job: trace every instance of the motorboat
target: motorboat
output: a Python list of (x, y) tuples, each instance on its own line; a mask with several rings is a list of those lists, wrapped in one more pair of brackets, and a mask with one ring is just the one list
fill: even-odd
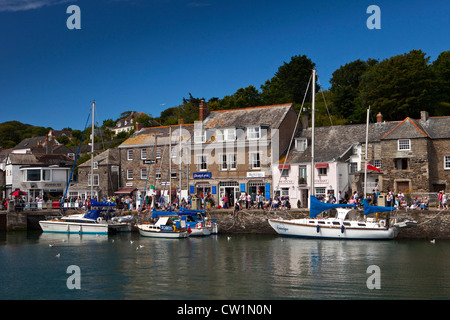
[(121, 216), (115, 217), (115, 203), (104, 203), (91, 200), (91, 208), (86, 214), (76, 214), (58, 217), (47, 220), (41, 220), (39, 223), (43, 232), (74, 233), (103, 234), (118, 232), (130, 232), (132, 216)]
[(153, 210), (151, 219), (156, 220), (154, 223), (149, 222), (137, 224), (136, 227), (139, 231), (140, 235), (146, 237), (169, 238), (188, 238), (190, 231), (189, 226), (186, 225), (186, 219), (180, 219), (177, 214), (172, 212), (166, 211), (159, 211)]
[(191, 231), (190, 236), (207, 236), (213, 234), (218, 234), (219, 227), (215, 219), (211, 219), (206, 216), (206, 210), (194, 210), (190, 209), (180, 208), (177, 214), (181, 217), (186, 217), (186, 224), (190, 227)]

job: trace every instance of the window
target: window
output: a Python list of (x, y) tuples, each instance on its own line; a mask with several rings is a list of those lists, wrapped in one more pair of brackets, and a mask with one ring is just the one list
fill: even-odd
[(222, 170), (235, 170), (236, 168), (236, 155), (234, 154), (221, 154), (220, 156), (219, 154), (220, 168)]
[(141, 168), (140, 171), (140, 176), (141, 180), (146, 180), (147, 178), (147, 168)]
[(284, 177), (288, 177), (289, 175), (289, 169), (281, 169), (281, 176)]
[(444, 155), (444, 169), (450, 169), (450, 155), (446, 155), (445, 157)]
[(133, 169), (127, 169), (127, 180), (133, 180)]
[(355, 162), (350, 162), (349, 174), (350, 173), (356, 173), (357, 171), (357, 165), (359, 165)]
[(177, 157), (177, 146), (173, 146), (172, 148), (171, 146), (171, 157), (172, 159)]
[(259, 169), (260, 167), (260, 154), (258, 153), (250, 153), (250, 164), (252, 169)]
[(194, 130), (194, 142), (197, 143), (202, 143), (206, 142), (206, 131), (200, 130)]
[(382, 160), (374, 160), (374, 166), (377, 168), (381, 168), (382, 166)]
[(171, 173), (171, 179), (176, 179), (177, 177), (177, 172), (175, 168), (172, 168)]
[(289, 188), (281, 188), (281, 197), (284, 197), (289, 196)]
[(42, 180), (45, 181), (51, 181), (51, 170), (47, 169), (43, 169), (42, 172)]
[(27, 181), (40, 181), (41, 179), (41, 170), (39, 169), (30, 169), (28, 170), (27, 171)]
[(325, 196), (326, 192), (325, 194), (326, 190), (325, 192), (325, 187), (319, 187), (315, 188), (315, 190), (316, 196), (323, 195), (321, 196)]
[(156, 150), (156, 159), (160, 159), (161, 157), (161, 147), (157, 147)]
[(261, 138), (260, 137), (260, 127), (249, 127), (247, 130), (247, 137), (249, 140), (253, 140)]
[(306, 184), (307, 182), (307, 171), (306, 166), (299, 166), (299, 184)]
[(146, 160), (147, 158), (147, 149), (141, 149), (141, 160)]
[(161, 170), (159, 167), (157, 170), (156, 168), (155, 175), (155, 179), (158, 181), (162, 180), (161, 179)]
[(127, 152), (127, 160), (133, 160), (133, 151), (132, 149), (128, 149)]
[(198, 170), (201, 171), (206, 171), (207, 169), (207, 161), (206, 156), (198, 156), (197, 160), (198, 160), (197, 164), (198, 166)]
[(217, 129), (216, 128), (215, 135), (215, 139), (217, 142), (221, 142), (224, 141), (224, 134), (223, 130)]
[(305, 151), (307, 147), (307, 139), (305, 138), (299, 138), (295, 140), (295, 147), (297, 151)]
[(235, 141), (236, 139), (236, 129), (232, 128), (233, 129), (224, 129), (224, 140), (227, 141)]
[(398, 142), (398, 150), (401, 151), (406, 151), (411, 150), (411, 140), (409, 139), (399, 139)]
[(318, 170), (318, 175), (327, 175), (327, 169), (329, 168), (317, 168)]
[(407, 170), (408, 168), (408, 159), (406, 158), (396, 158), (398, 159), (394, 159), (394, 163), (395, 169), (400, 170)]
[[(88, 186), (99, 186), (99, 175), (97, 174), (93, 174), (95, 175), (88, 174)], [(93, 180), (93, 185), (92, 182), (92, 175), (94, 179)]]

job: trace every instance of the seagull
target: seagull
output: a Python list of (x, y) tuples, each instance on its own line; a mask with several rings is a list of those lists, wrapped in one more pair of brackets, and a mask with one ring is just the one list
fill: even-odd
[(55, 245), (53, 244), (49, 244), (49, 247), (53, 247)]
[(434, 239), (430, 241), (430, 243), (435, 244), (435, 239)]
[(58, 259), (60, 257), (60, 253), (59, 252), (56, 256)]
[(227, 237), (228, 242), (231, 238), (232, 237)]
[(143, 248), (145, 246), (143, 245), (139, 245), (139, 248)]
[(134, 241), (130, 240), (130, 244), (133, 244)]

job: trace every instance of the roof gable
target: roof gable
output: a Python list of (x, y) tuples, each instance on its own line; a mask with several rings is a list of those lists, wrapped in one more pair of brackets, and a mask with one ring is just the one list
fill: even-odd
[(407, 117), (406, 119), (401, 122), (395, 127), (381, 138), (381, 140), (393, 139), (412, 138), (432, 138), (423, 127), (417, 122), (411, 118)]

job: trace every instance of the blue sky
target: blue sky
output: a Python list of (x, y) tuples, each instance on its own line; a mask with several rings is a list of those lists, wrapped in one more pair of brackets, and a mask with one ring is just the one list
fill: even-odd
[[(442, 51), (449, 50), (450, 2), (446, 0), (379, 1), (321, 0), (314, 1), (292, 0), (88, 0), (0, 0), (0, 122), (12, 120), (57, 129), (68, 127), (83, 129), (90, 109), (91, 100), (96, 100), (96, 118), (100, 124), (107, 118), (116, 119), (123, 111), (134, 110), (158, 116), (163, 109), (179, 105), (188, 94), (207, 99), (233, 94), (237, 89), (251, 85), (258, 87), (274, 75), (278, 67), (295, 55), (307, 55), (316, 65), (322, 86), (327, 87), (333, 71), (351, 61), (370, 58), (383, 59), (415, 49), (421, 49), (434, 61)], [(369, 30), (366, 25), (368, 5), (377, 4), (381, 10), (381, 30)], [(78, 5), (81, 11), (81, 30), (69, 30), (66, 26), (68, 5)]]

